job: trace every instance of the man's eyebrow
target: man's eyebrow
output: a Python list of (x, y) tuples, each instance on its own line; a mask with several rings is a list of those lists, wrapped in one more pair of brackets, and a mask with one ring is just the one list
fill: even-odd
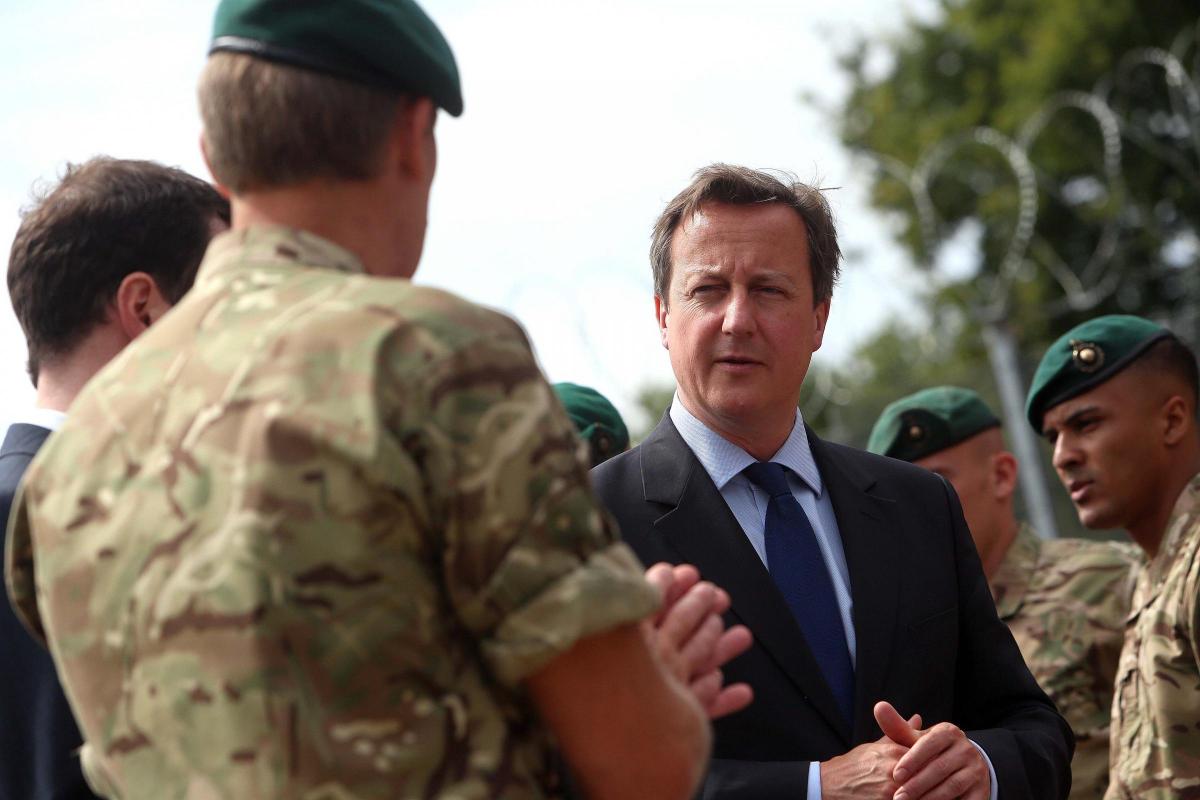
[(763, 270), (754, 277), (753, 282), (759, 282), (771, 280), (777, 280), (791, 283), (795, 282), (795, 278), (785, 270)]
[(1064, 420), (1064, 424), (1071, 424), (1077, 422), (1079, 418), (1088, 414), (1097, 412), (1100, 410), (1098, 406), (1090, 405), (1082, 408), (1078, 409), (1072, 413)]
[(725, 271), (724, 268), (718, 265), (694, 265), (683, 268), (682, 273), (686, 275), (696, 275), (719, 274)]
[(1053, 432), (1057, 432), (1061, 428), (1077, 423), (1079, 418), (1090, 413), (1098, 412), (1102, 409), (1095, 405), (1088, 405), (1074, 411), (1064, 419), (1060, 425), (1044, 425), (1041, 434), (1044, 437)]
[[(722, 265), (693, 265), (682, 268), (682, 274), (690, 276), (719, 275), (724, 275), (729, 272), (728, 268)], [(785, 270), (765, 269), (755, 274), (751, 282), (755, 283), (772, 280), (778, 280), (790, 282), (795, 282), (795, 278)]]

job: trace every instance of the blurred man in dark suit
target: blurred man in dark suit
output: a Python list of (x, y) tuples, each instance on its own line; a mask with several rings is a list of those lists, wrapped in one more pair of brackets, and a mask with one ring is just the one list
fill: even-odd
[[(229, 205), (211, 185), (180, 170), (153, 163), (100, 157), (69, 168), (61, 181), (24, 214), (10, 253), (8, 285), (12, 305), (27, 340), (29, 373), (36, 388), (35, 406), (10, 424), (0, 449), (0, 520), (7, 521), (18, 484), (42, 443), (63, 422), (72, 400), (89, 378), (174, 304), (190, 288), (210, 238), (230, 225)], [(93, 796), (83, 780), (76, 751), (82, 740), (58, 682), (50, 655), (21, 627), (5, 595), (0, 612), (0, 800), (60, 800)]]

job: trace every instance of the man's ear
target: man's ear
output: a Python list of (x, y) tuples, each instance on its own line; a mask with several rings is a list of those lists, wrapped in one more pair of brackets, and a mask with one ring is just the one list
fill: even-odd
[(433, 133), (437, 115), (437, 109), (432, 100), (424, 96), (401, 101), (389, 139), (387, 168), (397, 170), (403, 177), (427, 184), (431, 182), (436, 165), (436, 144)]
[(991, 486), (993, 496), (997, 499), (1006, 499), (1012, 496), (1016, 490), (1019, 468), (1018, 462), (1011, 452), (1004, 451), (993, 454), (991, 461)]
[(1187, 436), (1195, 422), (1194, 412), (1182, 395), (1172, 394), (1164, 403), (1161, 410), (1160, 417), (1163, 434), (1163, 443), (1168, 447), (1174, 447)]
[(669, 350), (667, 333), (668, 319), (668, 309), (666, 301), (656, 294), (654, 298), (655, 314), (660, 332), (660, 340), (664, 348)]
[(131, 341), (143, 332), (171, 308), (171, 304), (165, 298), (154, 279), (148, 274), (140, 271), (131, 273), (124, 278), (118, 288), (114, 302), (116, 318), (122, 330)]
[(815, 326), (812, 350), (815, 351), (819, 349), (823, 341), (824, 334), (829, 316), (831, 304), (831, 298), (827, 298), (814, 308), (814, 320)]

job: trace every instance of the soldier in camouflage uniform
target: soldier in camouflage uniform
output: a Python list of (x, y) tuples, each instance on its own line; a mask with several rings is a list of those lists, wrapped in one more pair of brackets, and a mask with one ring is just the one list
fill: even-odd
[(989, 580), (1000, 618), (1007, 624), (1033, 674), (1071, 726), (1077, 742), (1072, 762), (1072, 799), (1103, 798), (1108, 783), (1109, 763), (1110, 714), (1117, 663), (1122, 644), (1124, 620), (1130, 606), (1130, 595), (1141, 559), (1134, 545), (1073, 539), (1042, 540), (1024, 523), (1001, 564)]
[(1108, 782), (1109, 718), (1123, 629), (1139, 555), (1133, 545), (1077, 539), (1041, 540), (1029, 525), (1017, 520), (1012, 509), (1018, 466), (1015, 457), (1005, 448), (999, 420), (978, 394), (965, 388), (946, 386), (927, 389), (893, 402), (883, 411), (871, 434), (869, 450), (906, 460), (945, 476), (956, 488), (1000, 615), (1013, 635), (1032, 674), (1072, 728), (1077, 743), (1072, 763), (1072, 800), (1103, 798)]
[(1114, 315), (1086, 321), (1057, 340), (1044, 356), (1032, 382), (1027, 408), (1030, 423), (1054, 445), (1053, 463), (1086, 528), (1125, 528), (1150, 560), (1137, 576), (1120, 656), (1111, 715), (1110, 781), (1106, 798), (1200, 798), (1200, 620), (1197, 605), (1200, 582), (1200, 437), (1197, 427), (1197, 367), (1194, 353), (1164, 327), (1137, 317)]
[[(189, 296), (93, 380), (31, 468), (14, 519), (7, 561), (10, 594), (29, 627), (46, 638), (86, 740), (80, 757), (91, 786), (111, 798), (543, 798), (562, 794), (555, 743), (583, 789), (594, 796), (688, 797), (700, 776), (709, 743), (705, 714), (732, 709), (715, 668), (739, 649), (719, 620), (728, 598), (665, 567), (653, 586), (595, 504), (577, 438), (515, 322), (440, 291), (413, 286), (434, 164), (434, 103), (455, 115), (462, 108), (453, 56), (432, 22), (411, 2), (226, 0), (217, 11), (212, 55), (200, 85), (206, 155), (219, 182), (233, 193), (233, 231), (213, 241)], [(657, 635), (646, 620), (666, 600)]]

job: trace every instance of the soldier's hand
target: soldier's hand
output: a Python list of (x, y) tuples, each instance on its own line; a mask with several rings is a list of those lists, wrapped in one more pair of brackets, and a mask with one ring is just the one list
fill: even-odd
[(987, 800), (990, 796), (990, 773), (983, 756), (961, 729), (950, 723), (940, 723), (927, 730), (921, 731), (919, 717), (906, 723), (889, 703), (881, 702), (874, 707), (875, 716), (886, 738), (908, 748), (893, 769), (892, 777), (898, 788), (894, 796), (895, 800), (952, 800), (957, 797), (969, 800)]
[(688, 686), (712, 720), (744, 708), (753, 698), (751, 688), (745, 684), (723, 685), (722, 665), (749, 648), (752, 639), (748, 629), (739, 625), (726, 629), (721, 616), (729, 607), (730, 600), (727, 593), (707, 582), (700, 581), (698, 572), (690, 565), (673, 566), (657, 563), (646, 572), (646, 579), (658, 588), (664, 600), (659, 612), (643, 629), (665, 665), (680, 681)]

